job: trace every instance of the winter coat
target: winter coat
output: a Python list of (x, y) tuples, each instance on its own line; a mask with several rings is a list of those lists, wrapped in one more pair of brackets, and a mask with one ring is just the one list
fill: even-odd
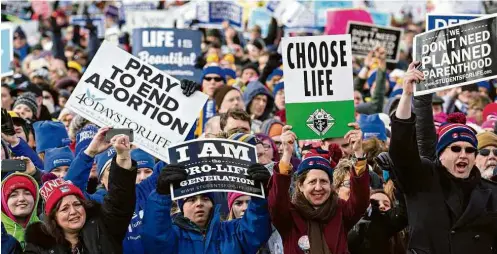
[[(156, 166), (152, 175), (140, 183), (136, 185), (136, 203), (134, 212), (125, 237), (123, 243), (124, 253), (143, 253), (143, 246), (141, 240), (141, 235), (142, 221), (147, 198), (150, 193), (155, 189), (160, 171), (164, 166), (164, 162), (159, 162)], [(83, 152), (81, 152), (75, 158), (64, 180), (70, 180), (81, 189), (86, 191), (87, 182), (94, 159)], [(101, 204), (104, 202), (104, 198), (108, 193), (105, 188), (99, 188), (94, 194), (90, 194), (85, 191), (83, 191), (84, 195), (89, 199)]]
[(416, 133), (415, 128), (416, 116), (414, 115), (409, 119), (402, 120), (392, 116), (392, 136), (389, 152), (394, 165), (393, 171), (397, 178), (400, 187), (405, 196), (408, 216), (410, 235), (410, 242), (408, 248), (411, 253), (450, 254), (476, 253), (481, 254), (495, 254), (497, 250), (497, 188), (496, 184), (481, 178), (478, 168), (474, 167), (471, 172), (471, 178), (475, 183), (468, 198), (468, 206), (462, 207), (463, 202), (460, 197), (461, 187), (455, 184), (447, 170), (438, 160), (434, 162), (420, 157), (416, 140)]
[(153, 191), (147, 202), (147, 208), (145, 209), (143, 239), (145, 249), (145, 253), (193, 253), (197, 254), (202, 253), (227, 253), (234, 254), (238, 253), (255, 254), (259, 248), (267, 242), (270, 236), (271, 230), (271, 224), (267, 208), (267, 200), (258, 198), (252, 198), (247, 210), (242, 218), (229, 221), (221, 222), (219, 211), (220, 207), (217, 204), (212, 210), (211, 218), (208, 227), (207, 232), (203, 232), (194, 224), (180, 214), (172, 222), (170, 213), (172, 204), (171, 195), (161, 195)]
[(7, 233), (3, 224), (2, 222), (1, 229), (1, 253), (10, 254), (21, 254), (23, 251), (19, 242), (11, 235)]
[(437, 138), (434, 121), (432, 106), (432, 102), (433, 94), (426, 94), (428, 95), (415, 96), (413, 100), (413, 111), (416, 116), (416, 135), (419, 153), (423, 157), (433, 161), (436, 159), (436, 148)]
[(272, 95), (264, 85), (258, 81), (253, 81), (248, 83), (247, 87), (244, 92), (243, 95), (244, 102), (246, 107), (246, 112), (250, 114), (251, 114), (250, 109), (251, 104), (253, 99), (258, 95), (266, 95), (267, 97), (267, 102), (266, 107), (263, 114), (259, 117), (255, 119), (262, 121), (268, 119), (273, 109), (274, 105), (274, 99)]
[(36, 168), (43, 169), (44, 167), (43, 161), (39, 158), (38, 154), (30, 147), (29, 146), (27, 142), (20, 138), (18, 138), (19, 142), (14, 148), (10, 144), (9, 147), (14, 155), (19, 157), (22, 156), (28, 157), (32, 161)]
[[(376, 85), (374, 92), (372, 96), (371, 102), (362, 103), (356, 106), (357, 113), (364, 114), (370, 114), (381, 113), (383, 109), (385, 98), (385, 91), (388, 84), (388, 80), (386, 80), (386, 72), (381, 70), (382, 69), (377, 69), (376, 84), (385, 84), (383, 85)], [(359, 90), (362, 91), (362, 89)]]
[[(301, 237), (308, 234), (308, 221), (302, 217), (291, 202), (288, 192), (291, 182), (291, 176), (278, 173), (279, 171), (279, 165), (275, 165), (275, 171), (272, 176), (269, 185), (269, 207), (272, 222), (280, 234), (282, 238), (285, 254), (305, 253), (298, 247), (298, 242)], [(347, 242), (347, 232), (354, 226), (364, 213), (369, 204), (369, 174), (363, 172), (359, 177), (352, 168), (350, 180), (350, 197), (348, 202), (338, 198), (338, 205), (334, 215), (324, 227), (323, 232), (326, 243), (332, 254), (343, 254), (348, 253)], [(366, 161), (362, 161), (364, 165)]]
[[(25, 243), (25, 231), (27, 227), (31, 224), (38, 222), (40, 220), (37, 215), (37, 211), (38, 203), (40, 196), (36, 195), (34, 202), (34, 207), (27, 224), (25, 227), (11, 219), (5, 212), (5, 209), (7, 209), (7, 200), (2, 200), (2, 206), (1, 221), (7, 233), (13, 236), (21, 245), (24, 249)], [(33, 183), (37, 187), (36, 192), (39, 193), (39, 189), (38, 184), (33, 177), (22, 173), (15, 172), (6, 177), (2, 182), (2, 186), (8, 179), (16, 175), (20, 175), (29, 178)]]
[[(136, 162), (133, 161), (132, 170), (128, 170), (120, 167), (114, 158), (110, 166), (109, 179), (109, 190), (102, 205), (92, 200), (93, 207), (86, 210), (87, 218), (84, 226), (80, 232), (80, 237), (85, 249), (89, 253), (96, 254), (100, 253), (104, 254), (118, 253), (122, 253), (123, 249), (122, 242), (124, 238), (135, 207), (135, 184), (137, 171), (136, 170)], [(44, 253), (49, 254), (68, 253), (69, 250), (67, 246), (61, 244), (57, 244), (54, 237), (46, 233), (42, 223), (36, 223), (29, 226), (26, 232), (26, 240), (27, 244), (25, 253)]]

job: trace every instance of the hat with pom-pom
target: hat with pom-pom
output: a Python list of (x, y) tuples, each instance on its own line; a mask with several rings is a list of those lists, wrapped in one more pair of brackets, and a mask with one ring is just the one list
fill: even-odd
[(466, 123), (466, 118), (464, 114), (459, 112), (448, 114), (447, 122), (441, 125), (438, 130), (438, 141), (436, 147), (436, 151), (438, 157), (441, 153), (446, 147), (455, 142), (461, 141), (470, 143), (474, 148), (477, 148), (478, 144), (475, 131), (470, 127)]
[(333, 177), (333, 173), (334, 169), (331, 167), (330, 162), (329, 160), (324, 158), (317, 154), (309, 153), (304, 156), (304, 158), (302, 161), (299, 165), (297, 171), (294, 173), (298, 176), (299, 176), (310, 170), (315, 169), (322, 170), (326, 172), (329, 176), (329, 177), (332, 182)]

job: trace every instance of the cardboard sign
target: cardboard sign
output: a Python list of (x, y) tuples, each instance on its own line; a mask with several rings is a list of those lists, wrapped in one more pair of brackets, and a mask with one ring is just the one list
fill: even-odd
[(109, 42), (104, 41), (80, 80), (67, 103), (67, 107), (99, 126), (111, 126), (117, 128), (131, 128), (134, 132), (134, 141), (140, 148), (165, 162), (169, 162), (167, 148), (185, 140), (208, 96), (201, 93), (196, 93), (189, 97), (183, 95), (180, 83), (177, 79), (162, 72), (151, 65), (145, 63)]
[(171, 196), (172, 200), (176, 200), (209, 192), (236, 192), (257, 197), (264, 198), (264, 191), (261, 183), (255, 181), (249, 178), (247, 171), (249, 166), (257, 162), (257, 155), (255, 146), (242, 142), (224, 139), (201, 139), (186, 142), (170, 147), (169, 152), (170, 163), (179, 164), (185, 166), (188, 174), (187, 180), (181, 182), (179, 188), (175, 189), (171, 186)]
[(287, 115), (287, 123), (292, 126), (298, 138), (303, 140), (336, 137), (341, 137), (351, 128), (346, 125), (354, 121), (353, 84), (351, 41), (350, 34), (331, 36), (285, 37), (282, 41), (282, 52), (285, 77), (285, 105), (287, 112), (293, 112)]
[(483, 15), (467, 14), (427, 14), (426, 19), (426, 31), (446, 27), (466, 22), (468, 21), (482, 16)]
[(194, 30), (172, 29), (151, 28), (133, 29), (133, 54), (143, 62), (152, 65), (167, 74), (175, 77), (178, 79), (200, 80), (202, 70), (195, 68), (195, 63), (196, 59), (201, 53), (201, 32)]
[(14, 58), (13, 57), (14, 50), (13, 49), (13, 33), (12, 28), (13, 27), (2, 24), (0, 25), (1, 43), (1, 71), (0, 75), (1, 77), (8, 76), (13, 74), (13, 70), (11, 68), (11, 62), (12, 62)]
[[(99, 38), (104, 38), (105, 34), (104, 18), (103, 14), (98, 16), (92, 17), (91, 20), (92, 24), (97, 28), (97, 33)], [(86, 24), (86, 17), (81, 15), (77, 15), (79, 16), (71, 16), (70, 19), (70, 24), (77, 25), (78, 25), (83, 28)]]
[(243, 7), (239, 5), (233, 1), (203, 1), (197, 3), (197, 18), (199, 22), (197, 25), (198, 27), (213, 28), (222, 28), (222, 23), (227, 20), (231, 26), (238, 30), (242, 30)]
[(167, 10), (147, 10), (143, 11), (126, 11), (126, 30), (132, 34), (133, 29), (140, 28), (174, 28), (175, 15), (171, 11)]
[(386, 52), (386, 58), (387, 62), (397, 62), (399, 55), (400, 47), (399, 47), (402, 36), (403, 30), (397, 28), (380, 26), (357, 22), (349, 22), (347, 30), (347, 33), (351, 34), (352, 40), (352, 53), (356, 56), (367, 56), (370, 51), (375, 49), (376, 46), (381, 46), (385, 48)]
[(415, 85), (415, 95), (421, 95), (490, 79), (497, 77), (497, 14), (493, 14), (461, 24), (445, 28), (438, 29), (423, 33), (415, 36), (413, 45), (414, 51), (413, 56), (415, 60), (419, 60), (421, 63), (418, 69), (424, 73), (425, 79)]
[(331, 10), (327, 10), (327, 22), (325, 28), (325, 34), (331, 35), (342, 34), (346, 34), (347, 32), (348, 23), (351, 21), (355, 21), (360, 22), (372, 24), (373, 20), (370, 13), (368, 11), (361, 9), (333, 9)]

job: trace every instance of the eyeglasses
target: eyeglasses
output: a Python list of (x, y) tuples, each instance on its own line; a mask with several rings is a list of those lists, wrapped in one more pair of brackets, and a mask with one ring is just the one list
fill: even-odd
[(497, 149), (490, 149), (484, 148), (486, 149), (481, 149), (480, 148), (479, 153), (481, 156), (485, 156), (485, 157), (490, 155), (491, 150), (494, 156), (497, 156)]
[(348, 180), (344, 181), (341, 185), (340, 183), (339, 187), (343, 187), (350, 188), (350, 182), (351, 181)]
[(219, 82), (223, 80), (222, 78), (218, 77), (204, 77), (204, 80), (208, 81), (212, 81), (210, 80), (214, 79), (214, 81)]
[[(454, 145), (456, 146), (451, 146), (450, 148), (452, 152), (456, 153), (460, 153), (461, 152), (463, 148), (460, 146)], [(474, 153), (477, 151), (476, 148), (472, 147), (465, 147), (464, 149), (465, 153), (469, 154)]]
[(271, 149), (271, 145), (269, 144), (262, 143), (263, 146), (265, 150)]

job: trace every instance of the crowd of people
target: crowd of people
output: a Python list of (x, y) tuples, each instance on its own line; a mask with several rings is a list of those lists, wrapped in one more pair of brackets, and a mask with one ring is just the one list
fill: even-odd
[[(97, 125), (64, 106), (101, 44), (96, 29), (89, 19), (84, 27), (69, 24), (70, 16), (78, 11), (74, 5), (54, 2), (52, 14), (45, 16), (32, 13), (31, 18), (39, 20), (40, 41), (34, 45), (28, 44), (26, 32), (19, 26), (14, 29), (13, 38), (14, 60), (11, 65), (14, 74), (2, 78), (2, 123), (1, 159), (23, 161), (26, 169), (14, 170), (2, 165), (1, 201), (2, 253), (271, 253), (352, 254), (379, 253), (497, 254), (497, 126), (496, 79), (484, 81), (427, 95), (413, 96), (413, 85), (424, 78), (412, 56), (413, 36), (424, 31), (424, 23), (414, 23), (408, 14), (391, 25), (404, 28), (398, 63), (387, 63), (385, 48), (377, 47), (364, 58), (353, 57), (354, 84), (339, 84), (354, 89), (355, 122), (349, 123), (350, 130), (342, 137), (302, 141), (286, 123), (287, 116), (293, 113), (285, 111), (285, 82), (281, 54), (277, 52), (286, 29), (273, 17), (266, 38), (258, 25), (241, 33), (225, 22), (222, 29), (200, 29), (202, 33), (202, 53), (194, 64), (202, 71), (201, 80), (181, 80), (181, 88), (187, 97), (195, 93), (204, 93), (208, 99), (186, 139), (220, 138), (248, 143), (256, 147), (258, 160), (247, 169), (247, 178), (263, 184), (265, 199), (236, 192), (208, 192), (173, 201), (170, 186), (177, 188), (188, 176), (186, 168), (178, 164), (169, 164), (145, 152), (126, 135), (117, 135), (108, 141), (106, 135), (112, 127)], [(120, 37), (113, 42), (131, 53), (130, 34), (120, 30), (119, 10), (113, 2), (97, 1), (84, 3), (83, 10), (105, 15), (106, 33)], [(169, 8), (183, 1), (160, 1), (159, 9)], [(293, 32), (292, 36), (317, 35)], [(10, 18), (2, 14), (2, 21)]]

